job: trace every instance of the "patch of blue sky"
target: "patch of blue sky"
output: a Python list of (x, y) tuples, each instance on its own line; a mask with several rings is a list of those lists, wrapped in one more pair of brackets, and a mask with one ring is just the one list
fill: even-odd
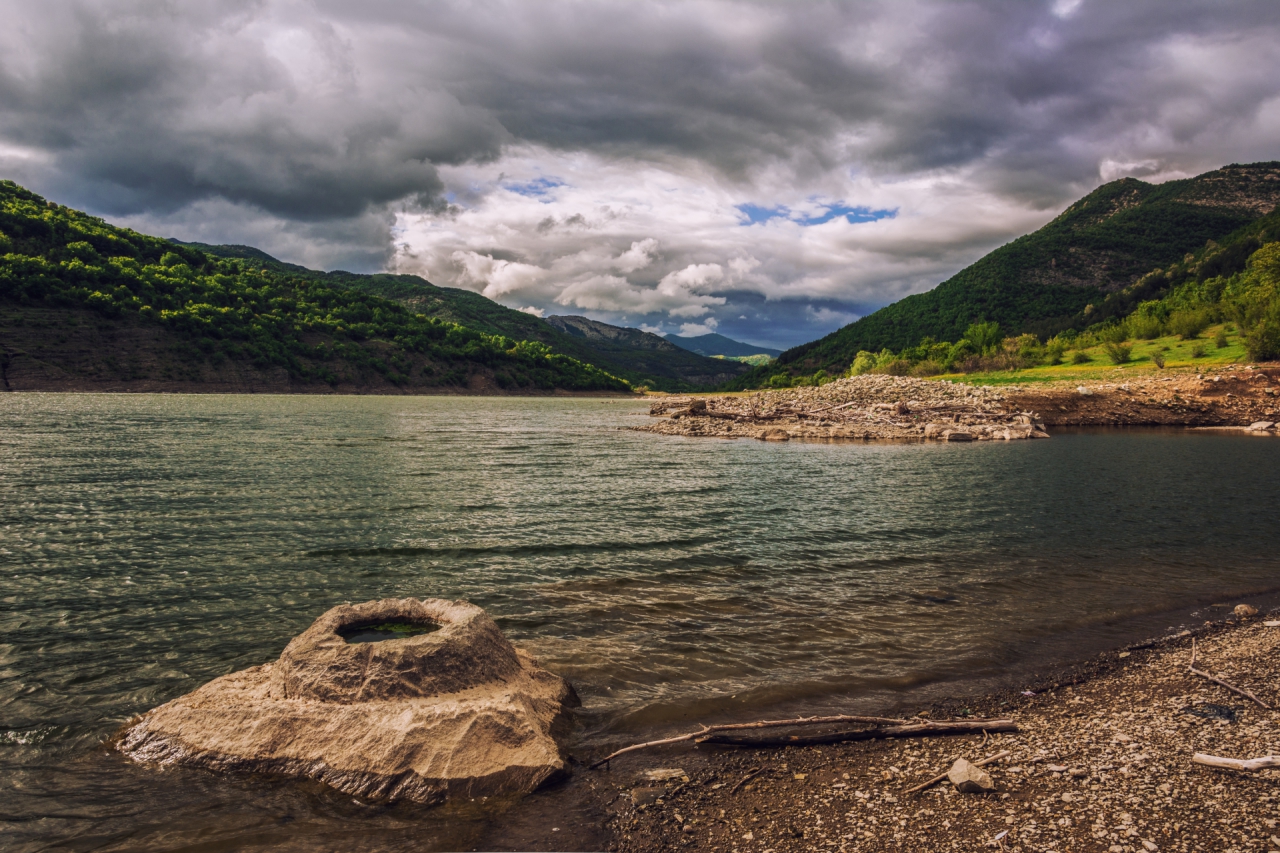
[(550, 192), (559, 186), (564, 186), (564, 182), (554, 178), (546, 177), (541, 177), (522, 183), (511, 183), (503, 184), (504, 188), (510, 191), (527, 197), (531, 197), (549, 201)]
[(789, 209), (781, 205), (770, 207), (763, 207), (749, 203), (738, 205), (736, 209), (747, 218), (746, 224), (759, 224), (775, 218), (786, 218), (789, 214)]
[(745, 225), (760, 224), (776, 218), (785, 218), (804, 226), (810, 226), (824, 224), (842, 216), (851, 224), (876, 221), (897, 216), (897, 209), (874, 209), (864, 206), (849, 206), (842, 203), (823, 206), (822, 213), (814, 215), (799, 214), (782, 205), (767, 207), (751, 204), (738, 205), (736, 209), (746, 217)]
[(842, 216), (851, 224), (875, 221), (896, 216), (897, 210), (881, 209), (874, 210), (865, 206), (849, 206), (842, 204), (835, 204), (826, 207), (825, 212), (820, 215), (812, 216), (797, 217), (796, 221), (800, 224), (805, 226), (823, 224), (836, 218)]

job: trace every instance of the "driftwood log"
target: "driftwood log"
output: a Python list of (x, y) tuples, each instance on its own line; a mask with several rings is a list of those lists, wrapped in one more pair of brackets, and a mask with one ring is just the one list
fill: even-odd
[[(911, 734), (891, 735), (896, 737), (915, 736), (925, 736), (957, 733), (949, 726), (958, 725), (969, 726), (968, 732), (981, 731), (984, 725), (988, 730), (996, 730), (995, 726), (1014, 726), (1011, 720), (968, 720), (955, 723), (912, 720), (893, 718), (847, 715), (822, 716), (709, 726), (704, 726), (697, 732), (636, 744), (620, 749), (589, 765), (589, 769), (595, 769), (626, 753), (669, 744), (694, 741), (699, 743), (712, 742), (709, 738), (719, 732), (739, 731), (756, 729), (849, 723), (900, 729), (913, 728), (917, 730)], [(762, 746), (791, 745), (801, 745), (794, 742), (772, 744), (761, 743)], [(847, 736), (852, 732), (843, 732), (845, 740), (861, 739)]]
[(791, 735), (780, 737), (756, 737), (727, 734), (714, 734), (694, 739), (699, 743), (751, 747), (803, 746), (867, 740), (961, 734), (982, 734), (1019, 731), (1017, 725), (1012, 720), (985, 720), (981, 721), (945, 722), (930, 722), (815, 734), (811, 735)]
[(1265, 756), (1252, 759), (1236, 759), (1221, 757), (1200, 753), (1195, 753), (1192, 759), (1193, 763), (1213, 767), (1249, 772), (1272, 768), (1280, 768), (1280, 756)]

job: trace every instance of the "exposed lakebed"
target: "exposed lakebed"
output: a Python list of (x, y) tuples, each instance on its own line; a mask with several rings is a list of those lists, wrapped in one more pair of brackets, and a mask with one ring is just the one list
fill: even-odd
[(1012, 668), (1122, 642), (1136, 631), (1223, 613), (1209, 606), (1280, 586), (1274, 517), (1280, 505), (1280, 443), (1242, 435), (1181, 432), (1055, 432), (1051, 441), (964, 445), (707, 442), (627, 431), (648, 418), (646, 402), (556, 399), (64, 395), (0, 396), (0, 569), (5, 579), (0, 648), (0, 773), (6, 846), (35, 850), (61, 841), (86, 849), (169, 849), (200, 841), (231, 848), (284, 846), (366, 848), (457, 847), (472, 837), (465, 821), (440, 822), (424, 812), (374, 809), (308, 786), (136, 767), (96, 746), (130, 717), (228, 672), (269, 661), (319, 614), (338, 602), (409, 596), (466, 599), (487, 609), (510, 638), (574, 683), (584, 701), (576, 749), (588, 750), (694, 720), (893, 703), (925, 685), (996, 677)]

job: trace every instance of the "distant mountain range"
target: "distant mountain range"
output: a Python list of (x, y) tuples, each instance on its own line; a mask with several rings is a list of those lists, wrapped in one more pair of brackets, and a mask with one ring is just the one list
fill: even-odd
[(758, 387), (776, 374), (809, 375), (820, 369), (833, 375), (849, 367), (859, 351), (903, 350), (927, 339), (957, 342), (972, 322), (996, 321), (1005, 336), (1028, 332), (1047, 337), (1069, 328), (1081, 329), (1132, 310), (1139, 300), (1160, 298), (1168, 279), (1146, 275), (1177, 263), (1234, 234), (1273, 211), (1280, 202), (1280, 161), (1241, 165), (1235, 164), (1191, 178), (1154, 185), (1130, 177), (1107, 183), (1075, 203), (1046, 226), (993, 251), (932, 290), (900, 300), (818, 340), (787, 350), (775, 361), (729, 383), (731, 388)]
[(642, 385), (658, 390), (681, 391), (711, 388), (746, 373), (750, 366), (701, 356), (640, 330), (612, 326), (582, 317), (554, 316), (545, 319), (505, 307), (473, 291), (437, 286), (417, 276), (401, 274), (359, 274), (342, 271), (322, 272), (278, 260), (256, 248), (242, 245), (216, 245), (173, 241), (217, 257), (251, 260), (273, 270), (324, 282), (330, 286), (354, 289), (398, 302), (414, 312), (455, 323), (480, 332), (545, 343), (558, 352), (596, 366), (637, 386)]
[(738, 341), (716, 333), (712, 333), (699, 336), (684, 337), (673, 334), (667, 334), (663, 338), (679, 347), (704, 356), (734, 358), (758, 355), (767, 355), (775, 358), (782, 354), (781, 350), (758, 346)]

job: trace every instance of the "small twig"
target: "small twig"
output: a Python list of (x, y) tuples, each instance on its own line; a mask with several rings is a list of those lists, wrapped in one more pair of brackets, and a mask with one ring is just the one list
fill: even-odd
[(1256, 703), (1265, 710), (1272, 710), (1270, 706), (1251, 692), (1235, 686), (1223, 680), (1204, 671), (1197, 669), (1194, 665), (1196, 661), (1197, 651), (1195, 640), (1193, 637), (1193, 648), (1192, 661), (1188, 668), (1191, 673), (1205, 678), (1223, 687), (1236, 694), (1249, 699)]
[(1280, 768), (1280, 756), (1266, 756), (1245, 760), (1228, 758), (1196, 753), (1192, 759), (1193, 763), (1209, 766), (1251, 772), (1269, 768)]
[(728, 793), (732, 794), (740, 787), (755, 776), (763, 772), (763, 768), (755, 768), (746, 774), (745, 776), (729, 789)]
[(728, 731), (758, 728), (781, 727), (835, 723), (861, 723), (873, 725), (905, 725), (911, 722), (905, 719), (843, 715), (822, 717), (813, 717), (710, 726), (703, 726), (700, 731), (678, 736), (632, 745), (616, 751), (590, 765), (588, 769), (594, 769), (623, 754), (651, 747), (693, 740), (718, 731)]
[[(904, 792), (904, 794), (909, 794), (918, 792), (927, 788), (947, 778), (948, 773), (945, 772), (933, 778)], [(999, 760), (1010, 755), (1009, 751), (1006, 750), (972, 763), (976, 766), (981, 767)]]

